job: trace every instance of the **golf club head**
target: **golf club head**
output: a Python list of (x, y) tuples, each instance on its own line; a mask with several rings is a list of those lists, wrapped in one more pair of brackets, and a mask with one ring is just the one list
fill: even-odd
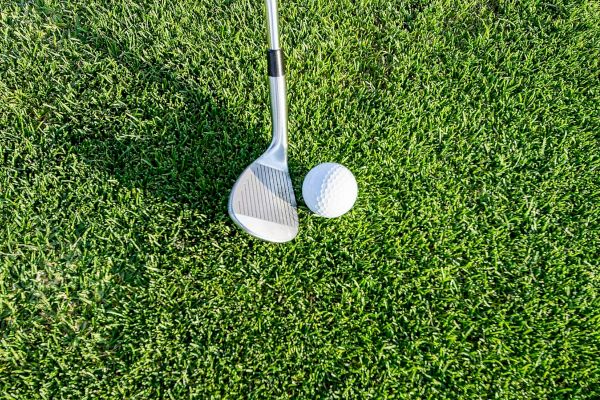
[(272, 152), (268, 151), (245, 170), (235, 183), (229, 198), (228, 210), (231, 218), (237, 225), (248, 233), (258, 238), (268, 241), (278, 243), (288, 242), (295, 238), (298, 232), (298, 224), (297, 206), (291, 179), (285, 162), (275, 161), (279, 152), (274, 148)]

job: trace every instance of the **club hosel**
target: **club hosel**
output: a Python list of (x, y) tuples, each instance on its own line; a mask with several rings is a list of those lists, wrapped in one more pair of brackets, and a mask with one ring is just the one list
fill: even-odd
[(270, 76), (269, 79), (270, 89), (273, 136), (272, 142), (270, 148), (279, 147), (283, 152), (287, 152), (287, 114), (286, 91), (286, 85), (285, 78), (282, 74), (281, 76)]

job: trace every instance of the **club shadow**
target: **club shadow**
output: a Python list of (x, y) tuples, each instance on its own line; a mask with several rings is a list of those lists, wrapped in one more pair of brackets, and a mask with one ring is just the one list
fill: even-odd
[(119, 106), (108, 107), (99, 114), (101, 121), (94, 121), (94, 125), (107, 128), (93, 131), (81, 129), (67, 136), (78, 155), (85, 162), (108, 173), (126, 187), (139, 188), (151, 195), (166, 201), (186, 204), (199, 210), (211, 220), (223, 218), (227, 211), (227, 198), (237, 176), (269, 145), (262, 134), (267, 126), (249, 124), (239, 112), (230, 111), (223, 101), (201, 82), (196, 85), (181, 77), (177, 70), (142, 59), (122, 41), (83, 30), (77, 33), (79, 40), (93, 49), (95, 58), (114, 63), (128, 71), (135, 80), (120, 97), (111, 100)]

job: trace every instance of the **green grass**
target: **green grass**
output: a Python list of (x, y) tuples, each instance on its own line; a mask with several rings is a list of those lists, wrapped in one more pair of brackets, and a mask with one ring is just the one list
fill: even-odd
[(9, 399), (182, 398), (234, 398), (591, 399), (600, 397), (600, 7), (597, 1), (467, 1), (285, 0), (281, 9), (282, 42), (287, 54), (290, 126), (290, 169), (298, 194), (304, 174), (318, 162), (335, 161), (347, 165), (357, 177), (361, 194), (353, 212), (337, 220), (318, 219), (300, 205), (301, 233), (292, 244), (272, 245), (255, 240), (236, 229), (226, 214), (227, 196), (238, 174), (267, 147), (270, 137), (265, 51), (266, 36), (262, 0), (194, 0), (137, 2), (132, 0), (10, 1), (0, 2), (0, 397)]

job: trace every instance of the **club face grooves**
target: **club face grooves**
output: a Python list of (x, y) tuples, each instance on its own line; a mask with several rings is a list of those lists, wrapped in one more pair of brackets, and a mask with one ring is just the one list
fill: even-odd
[(253, 163), (240, 178), (235, 191), (232, 194), (232, 210), (234, 214), (244, 215), (287, 226), (297, 226), (296, 202), (291, 187), (291, 181), (287, 173), (258, 163)]
[[(236, 183), (230, 197), (229, 210), (231, 217), (247, 232), (262, 239), (275, 242), (279, 242), (291, 240), (296, 235), (298, 227), (298, 219), (295, 198), (291, 180), (287, 172), (255, 162), (242, 174)], [(271, 231), (264, 226), (276, 227)], [(252, 221), (244, 224), (244, 221)]]

